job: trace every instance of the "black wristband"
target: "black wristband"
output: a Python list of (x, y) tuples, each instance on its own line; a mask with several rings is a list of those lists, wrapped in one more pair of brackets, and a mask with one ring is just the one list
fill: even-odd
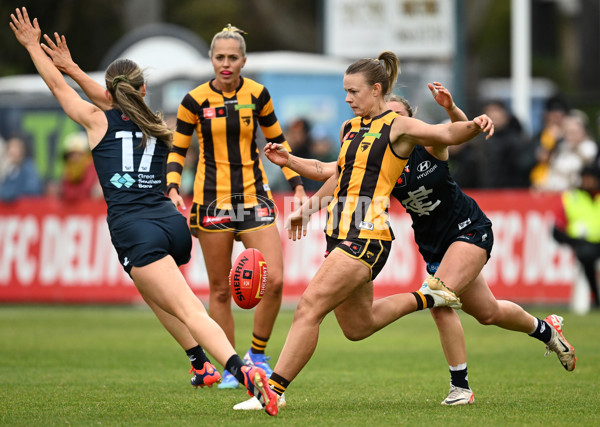
[(295, 176), (289, 179), (288, 178), (288, 182), (291, 187), (293, 190), (299, 185), (304, 185), (300, 176)]

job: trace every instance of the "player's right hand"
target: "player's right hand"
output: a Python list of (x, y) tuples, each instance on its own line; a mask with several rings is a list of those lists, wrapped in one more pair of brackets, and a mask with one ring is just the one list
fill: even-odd
[(271, 143), (267, 143), (264, 148), (264, 152), (266, 157), (273, 163), (277, 165), (282, 167), (286, 166), (289, 160), (289, 152), (280, 144)]

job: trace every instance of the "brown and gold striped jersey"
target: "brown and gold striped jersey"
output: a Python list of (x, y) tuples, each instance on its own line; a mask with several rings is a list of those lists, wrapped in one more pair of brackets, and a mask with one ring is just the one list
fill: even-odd
[(369, 120), (358, 117), (349, 120), (344, 126), (340, 152), (337, 163), (339, 174), (338, 183), (331, 202), (327, 209), (328, 215), (325, 230), (326, 234), (336, 239), (359, 238), (364, 239), (393, 240), (394, 238), (388, 219), (389, 197), (408, 160), (397, 156), (391, 148), (389, 136), (392, 122), (399, 115), (391, 111), (387, 111)]
[[(216, 204), (218, 208), (227, 208), (232, 194), (248, 208), (257, 204), (256, 196), (272, 198), (264, 168), (260, 159), (256, 140), (257, 124), (260, 126), (268, 142), (281, 143), (291, 152), (289, 145), (285, 139), (275, 113), (269, 92), (264, 86), (250, 79), (241, 78), (240, 85), (234, 92), (224, 93), (213, 86), (211, 82), (200, 85), (188, 93), (180, 104), (177, 115), (177, 125), (172, 149), (167, 159), (167, 188), (179, 187), (186, 154), (195, 129), (199, 143), (199, 161), (194, 182), (193, 201), (200, 205)], [(301, 182), (299, 175), (286, 168), (282, 168), (287, 179), (293, 187)]]

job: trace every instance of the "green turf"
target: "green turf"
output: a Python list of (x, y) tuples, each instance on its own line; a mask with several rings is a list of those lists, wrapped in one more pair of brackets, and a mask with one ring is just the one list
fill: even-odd
[[(346, 425), (378, 426), (383, 425), (600, 425), (600, 313), (579, 316), (560, 310), (565, 317), (565, 335), (577, 349), (577, 369), (571, 373), (565, 372), (554, 354), (544, 358), (544, 345), (527, 336), (477, 324), (472, 318), (461, 313), (467, 339), (470, 384), (476, 395), (476, 404), (469, 407), (442, 407), (439, 403), (447, 394), (449, 377), (434, 324), (428, 313), (417, 313), (404, 318), (370, 338), (359, 343), (346, 341), (331, 315), (322, 324), (319, 346), (313, 358), (286, 393), (289, 406), (272, 419), (263, 412), (232, 411), (232, 405), (246, 398), (244, 390), (193, 389), (189, 384), (188, 363), (184, 353), (160, 325), (148, 309), (141, 307), (0, 306), (0, 425), (251, 425), (280, 423), (299, 426)], [(267, 352), (276, 359), (292, 319), (292, 310), (283, 310)], [(252, 311), (236, 311), (238, 350), (243, 355), (249, 344)], [(543, 317), (550, 312), (534, 310), (533, 314)]]

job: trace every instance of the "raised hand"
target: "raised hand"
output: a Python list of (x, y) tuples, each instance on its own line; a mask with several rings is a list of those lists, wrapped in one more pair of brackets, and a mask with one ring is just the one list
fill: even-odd
[(266, 157), (273, 163), (279, 166), (286, 166), (289, 160), (289, 153), (282, 145), (273, 143), (267, 143), (264, 148), (264, 152)]
[(437, 82), (428, 83), (428, 87), (431, 91), (432, 95), (438, 104), (447, 110), (451, 109), (455, 106), (453, 100), (451, 93), (441, 83)]
[(77, 66), (72, 59), (71, 54), (68, 48), (65, 36), (61, 36), (55, 32), (54, 35), (55, 40), (46, 34), (43, 36), (47, 44), (42, 43), (41, 46), (48, 56), (50, 56), (55, 65), (59, 70), (68, 74), (70, 68)]
[(20, 10), (18, 7), (15, 11), (15, 13), (10, 15), (12, 22), (8, 22), (10, 27), (20, 44), (21, 44), (28, 50), (34, 46), (39, 45), (41, 34), (41, 30), (38, 23), (37, 18), (34, 18), (32, 25), (25, 6)]

